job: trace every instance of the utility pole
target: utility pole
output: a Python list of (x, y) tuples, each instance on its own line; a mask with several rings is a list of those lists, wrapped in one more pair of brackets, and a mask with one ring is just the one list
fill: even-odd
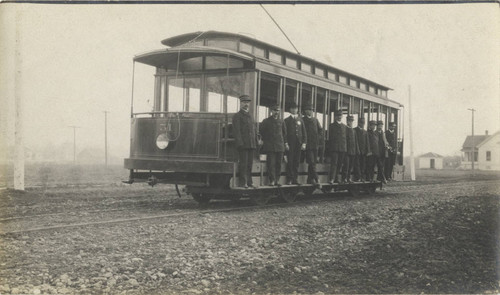
[(107, 168), (108, 164), (108, 152), (107, 135), (107, 114), (109, 113), (108, 111), (104, 111), (105, 119), (105, 133), (104, 131), (105, 139), (104, 137), (105, 143), (105, 165)]
[(472, 108), (467, 109), (470, 110), (472, 113), (472, 175), (473, 177), (475, 173), (474, 169), (475, 155), (475, 150), (474, 133), (474, 113), (476, 110)]
[(412, 116), (411, 97), (411, 86), (408, 86), (409, 96), (409, 125), (410, 145), (410, 166), (411, 180), (414, 181), (416, 180), (415, 170), (414, 157), (413, 139), (412, 126)]
[(16, 8), (15, 39), (15, 81), (15, 94), (14, 92), (15, 100), (15, 145), (14, 168), (14, 189), (16, 190), (25, 191), (25, 186), (24, 182), (25, 174), (25, 152), (24, 143), (23, 112), (23, 105), (21, 89), (22, 69), (21, 46), (21, 37), (20, 26), (22, 25), (20, 8)]
[(73, 161), (75, 165), (76, 163), (76, 130), (77, 128), (81, 128), (82, 127), (74, 126), (69, 126), (67, 127), (73, 128), (74, 142), (74, 146), (73, 151), (74, 157)]

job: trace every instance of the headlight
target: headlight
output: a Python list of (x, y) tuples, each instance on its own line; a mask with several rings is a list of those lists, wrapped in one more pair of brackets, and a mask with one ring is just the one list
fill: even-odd
[(156, 144), (159, 149), (164, 149), (168, 146), (169, 142), (165, 133), (159, 134), (156, 140)]

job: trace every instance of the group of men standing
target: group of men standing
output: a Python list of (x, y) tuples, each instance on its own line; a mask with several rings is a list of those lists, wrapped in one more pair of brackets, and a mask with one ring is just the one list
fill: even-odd
[[(254, 151), (258, 146), (262, 146), (262, 150), (267, 156), (267, 168), (270, 186), (280, 186), (281, 162), (285, 154), (287, 159), (286, 175), (288, 184), (300, 185), (298, 181), (298, 169), (302, 153), (304, 153), (308, 169), (307, 183), (318, 185), (319, 181), (316, 166), (318, 158), (318, 151), (324, 147), (324, 133), (318, 120), (313, 115), (313, 108), (310, 104), (303, 107), (304, 113), (302, 118), (298, 113), (298, 107), (294, 102), (289, 106), (290, 116), (284, 120), (280, 120), (280, 109), (278, 105), (271, 108), (271, 116), (263, 120), (259, 129), (262, 141), (258, 138), (253, 119), (249, 112), (249, 106), (252, 99), (247, 95), (241, 95), (240, 100), (240, 111), (233, 116), (233, 131), (238, 151), (239, 164), (240, 186), (247, 188), (253, 187), (251, 173)], [(368, 131), (364, 130), (365, 118), (359, 117), (357, 128), (353, 128), (354, 116), (347, 116), (347, 125), (341, 122), (343, 114), (341, 110), (334, 112), (334, 122), (329, 125), (329, 131), (327, 149), (330, 160), (329, 183), (342, 183), (356, 181), (373, 181), (375, 168), (377, 166), (377, 180), (384, 182), (391, 179), (392, 171), (396, 159), (397, 139), (394, 129), (396, 124), (391, 122), (387, 131), (383, 132), (383, 121), (370, 121)], [(350, 175), (355, 175), (353, 180)]]

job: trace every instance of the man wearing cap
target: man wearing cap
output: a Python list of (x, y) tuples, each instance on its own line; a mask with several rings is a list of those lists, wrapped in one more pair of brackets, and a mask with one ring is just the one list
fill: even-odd
[(337, 110), (334, 114), (334, 122), (329, 125), (329, 133), (328, 142), (329, 152), (331, 160), (330, 164), (329, 183), (332, 184), (335, 182), (342, 182), (336, 178), (339, 176), (347, 149), (346, 136), (346, 126), (341, 122), (342, 116), (342, 110)]
[(284, 120), (285, 122), (287, 132), (287, 136), (286, 140), (289, 146), (287, 154), (287, 184), (298, 184), (298, 169), (300, 160), (301, 150), (305, 150), (306, 146), (307, 138), (305, 127), (303, 121), (298, 114), (298, 105), (293, 101), (288, 111), (292, 114)]
[(378, 180), (384, 183), (387, 183), (384, 170), (385, 170), (385, 160), (387, 156), (387, 148), (388, 144), (386, 139), (385, 136), (383, 128), (384, 124), (382, 120), (377, 122), (377, 127), (376, 131), (379, 137), (378, 143), (379, 145), (379, 155), (377, 161), (377, 180)]
[(396, 162), (397, 148), (397, 138), (395, 130), (396, 124), (395, 122), (390, 122), (389, 125), (389, 129), (385, 131), (385, 137), (388, 143), (387, 155), (388, 155), (385, 165), (385, 177), (388, 181), (392, 180), (392, 176), (393, 168)]
[(240, 186), (247, 188), (249, 187), (254, 188), (251, 175), (254, 153), (257, 146), (257, 135), (254, 120), (249, 111), (251, 99), (248, 95), (242, 95), (239, 97), (240, 101), (240, 111), (235, 114), (232, 119), (233, 128), (233, 132), (238, 152), (238, 166)]
[(357, 143), (358, 141), (359, 152), (356, 156), (354, 162), (354, 176), (356, 181), (363, 181), (366, 179), (368, 179), (366, 171), (367, 157), (371, 156), (371, 152), (369, 143), (368, 134), (364, 128), (365, 124), (365, 118), (361, 116), (358, 120), (358, 126), (354, 129), (356, 133)]
[(313, 117), (313, 107), (309, 104), (304, 106), (305, 115), (303, 119), (307, 136), (306, 149), (306, 161), (308, 165), (308, 174), (307, 183), (314, 184), (318, 184), (319, 182), (318, 176), (316, 170), (316, 166), (318, 154), (318, 150), (320, 137), (322, 133), (322, 129), (319, 122), (317, 118)]
[(346, 138), (347, 148), (346, 156), (344, 157), (344, 161), (342, 173), (343, 181), (351, 184), (351, 175), (353, 170), (354, 162), (356, 154), (359, 154), (359, 148), (355, 130), (354, 131), (353, 126), (354, 117), (350, 114), (347, 118)]
[(371, 155), (367, 156), (367, 165), (366, 169), (367, 181), (374, 182), (374, 176), (375, 166), (377, 165), (379, 154), (379, 135), (376, 131), (377, 122), (372, 119), (369, 123), (369, 128), (367, 132), (368, 136), (368, 142), (369, 148), (371, 152)]
[(279, 118), (280, 110), (280, 106), (275, 106), (271, 108), (271, 116), (263, 120), (259, 128), (263, 143), (262, 150), (266, 153), (267, 165), (267, 171), (269, 179), (269, 186), (282, 186), (279, 182), (281, 171), (281, 163), (286, 146), (289, 146), (286, 142), (286, 127), (283, 121)]

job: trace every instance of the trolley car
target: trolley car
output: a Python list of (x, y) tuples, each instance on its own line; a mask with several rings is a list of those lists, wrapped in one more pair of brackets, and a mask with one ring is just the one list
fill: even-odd
[[(314, 106), (314, 115), (322, 125), (326, 144), (328, 140), (328, 125), (333, 122), (333, 113), (339, 110), (356, 118), (355, 125), (359, 116), (367, 120), (381, 120), (385, 122), (397, 122), (398, 147), (398, 163), (402, 162), (402, 105), (388, 98), (390, 88), (315, 60), (240, 34), (210, 31), (179, 35), (161, 41), (167, 48), (135, 56), (134, 63), (141, 63), (155, 68), (153, 110), (148, 112), (131, 112), (131, 132), (130, 157), (124, 160), (124, 166), (131, 172), (127, 183), (146, 182), (152, 185), (163, 183), (186, 186), (185, 190), (198, 202), (205, 203), (213, 199), (229, 199), (247, 197), (259, 204), (265, 204), (272, 196), (278, 196), (291, 203), (299, 194), (311, 194), (317, 187), (305, 183), (307, 175), (306, 163), (301, 163), (299, 169), (299, 180), (303, 185), (285, 185), (285, 176), (281, 178), (281, 187), (269, 186), (264, 155), (256, 154), (252, 170), (252, 178), (258, 189), (244, 189), (237, 187), (237, 153), (233, 136), (231, 118), (239, 109), (239, 95), (246, 94), (253, 98), (250, 108), (258, 128), (259, 122), (269, 116), (270, 108), (277, 104), (281, 106), (281, 119), (287, 118), (290, 104), (294, 103), (301, 107), (307, 104)], [(317, 168), (322, 192), (349, 191), (354, 194), (363, 191), (371, 193), (383, 184), (379, 182), (340, 184), (328, 184), (329, 160), (325, 149), (320, 149)], [(284, 175), (286, 165), (282, 165)]]

